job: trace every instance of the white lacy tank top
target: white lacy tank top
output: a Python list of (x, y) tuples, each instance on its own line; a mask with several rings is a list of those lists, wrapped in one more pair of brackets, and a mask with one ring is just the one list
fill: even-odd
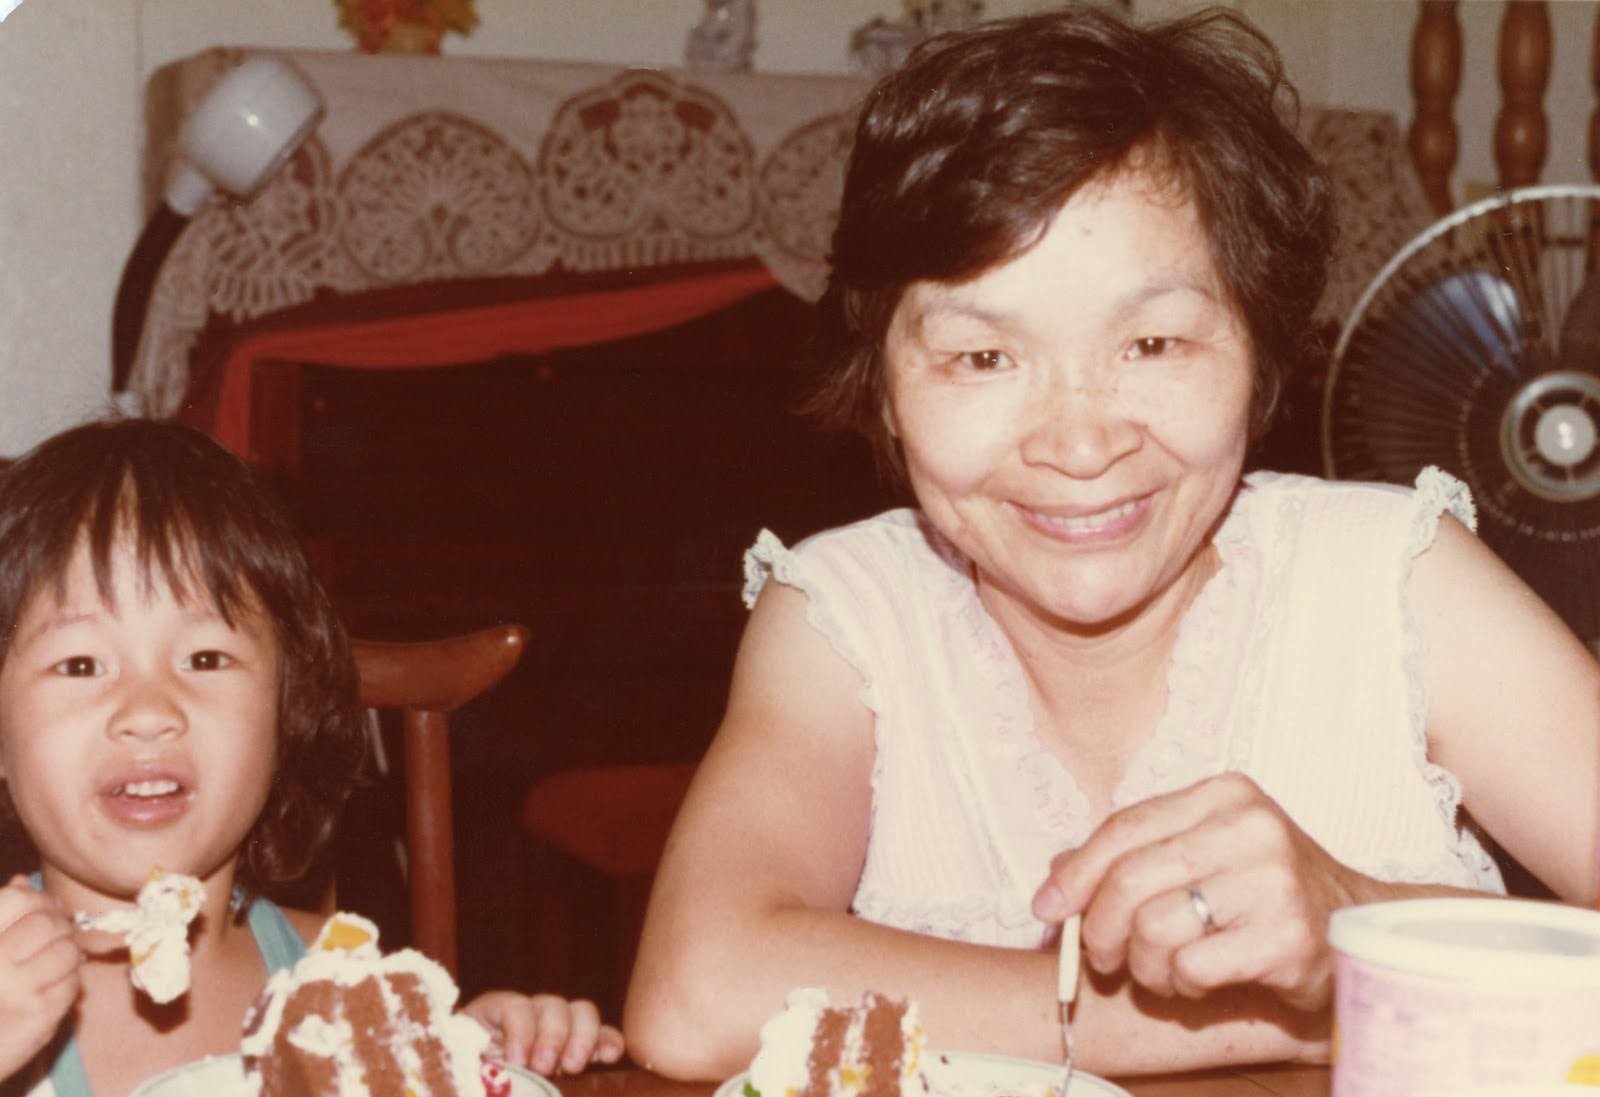
[[(1431, 468), (1419, 477), (1416, 490), (1270, 473), (1249, 475), (1215, 540), (1223, 562), (1186, 613), (1168, 672), (1168, 707), (1150, 740), (1136, 753), (1113, 795), (1118, 808), (1231, 769), (1249, 775), (1334, 857), (1359, 871), (1390, 881), (1441, 883), (1504, 892), (1500, 871), (1459, 817), (1460, 783), (1426, 757), (1424, 691), (1417, 672), (1418, 639), (1403, 592), (1413, 558), (1431, 543), (1445, 509), (1473, 528), (1476, 518), (1465, 486)], [(1082, 845), (1090, 830), (1088, 805), (1072, 776), (1036, 737), (1022, 670), (1006, 637), (983, 609), (964, 557), (914, 511), (901, 509), (808, 538), (791, 551), (765, 530), (745, 557), (747, 606), (770, 576), (807, 594), (809, 620), (864, 680), (860, 698), (877, 717), (870, 839), (852, 910), (868, 920), (945, 938), (1016, 947), (1041, 947), (1054, 929), (1031, 916), (1030, 901), (1055, 853)]]

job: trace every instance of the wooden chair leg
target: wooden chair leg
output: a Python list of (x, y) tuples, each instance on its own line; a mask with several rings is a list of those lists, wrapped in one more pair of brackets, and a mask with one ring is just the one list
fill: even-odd
[(405, 716), (407, 764), (437, 775), (425, 789), (417, 782), (407, 786), (407, 847), (411, 854), (409, 863), (413, 936), (415, 946), (454, 973), (458, 972), (457, 919), (453, 848), (454, 839), (451, 788), (447, 777), (450, 771), (449, 720), (444, 712), (408, 711)]

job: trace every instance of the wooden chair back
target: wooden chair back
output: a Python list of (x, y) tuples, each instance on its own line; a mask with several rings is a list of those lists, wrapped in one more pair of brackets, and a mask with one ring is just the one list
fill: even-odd
[(519, 625), (504, 625), (450, 638), (416, 642), (351, 641), (359, 673), (361, 702), (372, 709), (399, 711), (403, 725), (407, 847), (407, 873), (414, 946), (457, 975), (458, 965), (449, 730), (451, 714), (498, 683), (517, 663), (527, 643), (527, 630)]

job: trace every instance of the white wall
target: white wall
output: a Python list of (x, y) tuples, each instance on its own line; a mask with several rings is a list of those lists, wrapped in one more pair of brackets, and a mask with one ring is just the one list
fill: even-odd
[(0, 454), (12, 454), (102, 405), (109, 383), (109, 308), (124, 251), (133, 239), (138, 193), (134, 181), (140, 118), (137, 97), (140, 80), (133, 48), (135, 21), (132, 0), (26, 0), (0, 26)]
[[(480, 24), (469, 36), (447, 35), (444, 50), (451, 55), (532, 57), (559, 60), (601, 60), (659, 66), (681, 66), (687, 33), (704, 11), (704, 0), (476, 0)], [(240, 0), (140, 0), (145, 73), (165, 62), (221, 41), (316, 48), (349, 49), (353, 40), (338, 28), (335, 0), (272, 0), (271, 4)], [(852, 29), (876, 16), (894, 17), (901, 11), (898, 0), (758, 0), (756, 69), (773, 72), (848, 72), (847, 42)], [(1050, 0), (986, 0), (985, 12), (998, 17), (1048, 7)]]
[[(138, 147), (144, 79), (161, 64), (215, 44), (347, 49), (352, 42), (338, 26), (334, 0), (24, 0), (0, 26), (0, 455), (16, 454), (44, 436), (102, 408), (109, 379), (109, 315), (121, 264), (138, 231)], [(1415, 6), (1408, 0), (1231, 0), (1277, 40), (1306, 100), (1409, 112), (1406, 63)], [(478, 0), (479, 26), (472, 35), (446, 38), (447, 54), (581, 59), (668, 66), (680, 64), (686, 34), (703, 9), (702, 0)], [(758, 71), (847, 71), (849, 32), (874, 15), (897, 16), (900, 0), (758, 0)], [(1596, 4), (1569, 0), (1550, 5), (1556, 40), (1555, 70), (1545, 108), (1554, 122), (1546, 179), (1588, 179), (1583, 144), (1594, 96), (1587, 75)], [(1464, 139), (1457, 179), (1472, 184), (1494, 178), (1487, 138), (1498, 100), (1492, 61), (1501, 3), (1474, 0), (1460, 7), (1467, 62), (1458, 112)], [(986, 12), (998, 16), (1049, 7), (1051, 0), (988, 0)], [(1141, 17), (1192, 7), (1196, 0), (1134, 0)]]

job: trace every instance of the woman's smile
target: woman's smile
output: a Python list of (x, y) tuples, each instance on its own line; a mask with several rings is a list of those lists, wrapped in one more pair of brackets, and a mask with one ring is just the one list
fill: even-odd
[(1107, 506), (1093, 509), (1077, 508), (1037, 508), (1018, 503), (1009, 504), (1027, 525), (1053, 539), (1064, 543), (1097, 547), (1119, 542), (1136, 534), (1146, 521), (1151, 509), (1151, 496), (1146, 495)]

